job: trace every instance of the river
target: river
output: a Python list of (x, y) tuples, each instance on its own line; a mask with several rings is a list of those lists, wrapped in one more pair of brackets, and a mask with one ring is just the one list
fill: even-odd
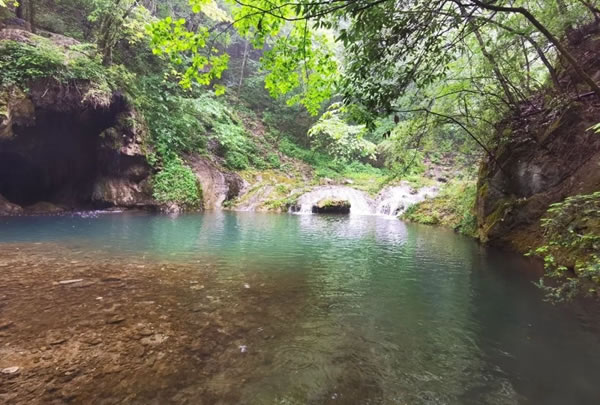
[[(44, 348), (60, 362), (67, 352), (81, 359), (59, 365), (78, 369), (70, 393), (77, 403), (93, 403), (350, 404), (593, 404), (600, 402), (600, 314), (580, 303), (557, 306), (547, 303), (533, 283), (539, 276), (539, 268), (532, 261), (503, 251), (487, 248), (447, 230), (410, 224), (380, 216), (330, 216), (217, 212), (173, 217), (147, 214), (97, 214), (45, 217), (0, 218), (0, 299), (0, 315), (15, 325), (0, 335), (0, 345), (21, 347), (0, 360), (0, 367), (20, 366), (21, 372), (11, 380), (0, 381), (0, 398), (15, 400), (9, 391), (24, 386), (30, 387), (28, 401), (68, 400), (69, 396), (49, 393), (42, 387), (50, 381), (59, 382), (50, 364), (44, 365)], [(85, 374), (90, 370), (104, 369), (107, 363), (84, 351), (77, 337), (97, 335), (102, 343), (90, 346), (90, 353), (110, 340), (115, 348), (115, 372)], [(121, 316), (101, 324), (88, 320), (111, 309), (105, 301), (111, 297), (122, 305)], [(52, 328), (67, 340), (39, 336)], [(124, 336), (142, 323), (152, 330)], [(92, 280), (78, 289), (59, 283), (69, 276), (74, 286)], [(61, 313), (54, 326), (46, 319), (57, 311)], [(111, 280), (121, 282), (114, 290)], [(52, 338), (60, 343), (43, 344)], [(129, 352), (140, 355), (131, 361)]]

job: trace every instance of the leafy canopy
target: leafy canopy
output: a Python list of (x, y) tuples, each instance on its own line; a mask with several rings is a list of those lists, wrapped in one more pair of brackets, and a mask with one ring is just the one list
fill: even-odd
[[(249, 39), (256, 48), (267, 48), (262, 59), (263, 66), (268, 72), (265, 81), (270, 94), (277, 98), (295, 92), (287, 103), (304, 105), (311, 114), (317, 115), (323, 102), (333, 97), (338, 70), (331, 41), (311, 23), (301, 17), (302, 8), (290, 7), (290, 3), (280, 0), (256, 0), (250, 5), (234, 0), (227, 0), (229, 15), (210, 0), (189, 0), (194, 13), (203, 13), (212, 24), (200, 26), (194, 31), (189, 31), (185, 18), (175, 19), (169, 17), (149, 25), (148, 30), (151, 36), (154, 53), (168, 58), (178, 69), (180, 84), (189, 89), (193, 81), (208, 86), (221, 77), (228, 64), (229, 57), (222, 49), (224, 39), (222, 25), (227, 24), (225, 28), (234, 27), (240, 36)], [(225, 89), (221, 84), (214, 84), (215, 94), (222, 94)], [(266, 12), (262, 10), (276, 10), (273, 12)]]

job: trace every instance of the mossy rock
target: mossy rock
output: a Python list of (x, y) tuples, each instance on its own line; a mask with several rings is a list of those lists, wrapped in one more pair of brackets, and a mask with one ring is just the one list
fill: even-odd
[(319, 201), (316, 205), (313, 205), (312, 210), (313, 213), (326, 213), (345, 214), (349, 214), (351, 206), (350, 202), (346, 200), (336, 199), (324, 199)]

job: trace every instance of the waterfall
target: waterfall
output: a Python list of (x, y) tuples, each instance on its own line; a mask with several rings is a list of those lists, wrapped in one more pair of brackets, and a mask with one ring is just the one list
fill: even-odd
[(324, 199), (336, 199), (349, 201), (351, 205), (350, 214), (361, 215), (371, 215), (396, 216), (400, 215), (409, 207), (426, 199), (434, 197), (438, 192), (437, 187), (424, 187), (417, 190), (405, 183), (400, 184), (402, 185), (385, 187), (375, 198), (370, 197), (367, 193), (347, 186), (323, 186), (317, 187), (309, 192), (302, 195), (298, 200), (296, 205), (291, 211), (296, 213), (305, 214), (312, 213), (312, 207), (320, 201)]
[(296, 213), (311, 213), (313, 205), (324, 199), (337, 199), (349, 201), (351, 205), (350, 214), (369, 215), (374, 213), (374, 200), (366, 193), (350, 187), (342, 186), (322, 186), (316, 188), (309, 192), (304, 194), (298, 199)]
[(376, 198), (375, 213), (378, 215), (397, 216), (403, 213), (407, 208), (424, 200), (436, 196), (438, 191), (437, 187), (424, 187), (417, 190), (405, 183), (398, 186), (393, 186), (387, 187), (380, 192)]

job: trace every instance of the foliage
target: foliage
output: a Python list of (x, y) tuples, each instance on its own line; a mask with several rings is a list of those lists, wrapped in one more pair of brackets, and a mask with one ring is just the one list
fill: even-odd
[(564, 301), (569, 300), (580, 294), (598, 296), (600, 278), (600, 191), (591, 194), (568, 197), (562, 202), (553, 204), (549, 207), (546, 217), (542, 219), (541, 225), (544, 230), (544, 244), (533, 251), (537, 255), (543, 257), (547, 277), (555, 282), (547, 286), (543, 279), (539, 281), (539, 286), (544, 289), (549, 299), (553, 301)]
[(314, 141), (312, 146), (314, 150), (323, 150), (331, 157), (342, 162), (347, 162), (355, 159), (364, 158), (375, 159), (375, 145), (363, 138), (366, 130), (365, 125), (350, 125), (344, 121), (342, 116), (344, 109), (338, 104), (334, 104), (321, 117), (317, 122), (308, 132), (309, 137)]
[(431, 225), (439, 225), (449, 227), (462, 234), (472, 236), (476, 236), (476, 220), (474, 212), (474, 208), (476, 195), (476, 185), (473, 180), (468, 179), (464, 180), (454, 180), (448, 183), (435, 198), (410, 206), (402, 216), (403, 219), (419, 223)]
[[(194, 80), (203, 85), (210, 85), (215, 79), (219, 79), (226, 68), (229, 60), (227, 53), (220, 52), (216, 45), (221, 39), (221, 32), (214, 29), (225, 20), (230, 20), (241, 37), (250, 37), (253, 45), (258, 48), (264, 48), (267, 38), (273, 38), (272, 48), (264, 53), (263, 64), (269, 72), (266, 78), (266, 86), (272, 96), (279, 97), (295, 90), (302, 90), (288, 100), (289, 104), (302, 103), (314, 116), (318, 113), (321, 104), (333, 95), (336, 74), (338, 70), (328, 36), (316, 32), (306, 21), (292, 21), (298, 13), (282, 0), (255, 0), (252, 5), (246, 5), (241, 2), (233, 0), (228, 2), (231, 10), (231, 17), (226, 17), (220, 12), (217, 17), (212, 13), (206, 13), (206, 5), (213, 3), (208, 0), (191, 0), (194, 13), (203, 12), (209, 19), (217, 19), (213, 26), (199, 26), (194, 33), (188, 29), (184, 18), (175, 19), (167, 17), (148, 26), (148, 30), (151, 36), (153, 48), (156, 54), (165, 56), (176, 66), (182, 68), (179, 72), (181, 85), (188, 89)], [(221, 95), (225, 89), (217, 83), (214, 91)], [(276, 13), (260, 12), (272, 7), (280, 10)]]
[(131, 43), (136, 43), (142, 41), (145, 36), (145, 25), (153, 20), (147, 9), (134, 0), (89, 0), (92, 10), (87, 19), (94, 25), (98, 48), (101, 54), (102, 60), (105, 65), (110, 65), (113, 61), (113, 51), (116, 46), (121, 40), (125, 39)]
[(31, 44), (12, 41), (1, 41), (0, 46), (0, 85), (4, 86), (25, 84), (29, 80), (50, 77), (64, 83), (75, 80), (91, 80), (102, 85), (108, 85), (106, 70), (101, 65), (97, 59), (92, 59), (81, 53), (76, 48), (71, 51), (62, 49), (39, 37), (36, 44)]
[(150, 162), (155, 163), (162, 159), (166, 161), (171, 160), (176, 156), (184, 153), (199, 152), (205, 148), (205, 139), (203, 135), (203, 128), (197, 118), (198, 111), (194, 100), (180, 95), (177, 86), (158, 77), (149, 76), (140, 78), (131, 78), (127, 85), (134, 102), (143, 115), (150, 131), (153, 152), (150, 156)]
[(257, 146), (250, 135), (246, 130), (241, 120), (226, 104), (225, 100), (215, 98), (208, 94), (204, 94), (198, 98), (194, 102), (197, 112), (197, 117), (203, 125), (203, 132), (212, 140), (218, 143), (219, 147), (216, 153), (225, 158), (225, 166), (234, 170), (244, 170), (251, 167), (266, 168), (268, 165), (260, 156)]
[(165, 165), (153, 178), (153, 195), (156, 200), (162, 203), (176, 203), (181, 205), (187, 209), (192, 209), (200, 207), (202, 200), (202, 190), (192, 170), (183, 164), (182, 160), (178, 158), (174, 158), (171, 160), (167, 161)]
[[(189, 32), (185, 26), (186, 20), (182, 18), (174, 20), (172, 16), (148, 25), (148, 31), (152, 39), (153, 52), (157, 55), (166, 56), (175, 67), (183, 67), (183, 72), (178, 72), (180, 83), (184, 88), (191, 88), (193, 79), (203, 85), (209, 85), (214, 80), (220, 78), (222, 73), (226, 68), (229, 57), (226, 53), (218, 54), (217, 48), (211, 47), (207, 49), (209, 41), (209, 27), (200, 27), (196, 33)], [(224, 94), (224, 87), (217, 85), (214, 91), (218, 94)]]

